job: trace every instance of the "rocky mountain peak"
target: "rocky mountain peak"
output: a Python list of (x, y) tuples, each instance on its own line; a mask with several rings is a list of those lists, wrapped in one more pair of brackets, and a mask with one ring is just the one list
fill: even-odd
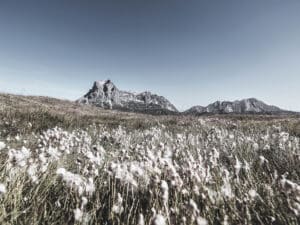
[(116, 109), (128, 111), (140, 112), (156, 114), (166, 114), (174, 112), (178, 112), (174, 105), (171, 104), (167, 99), (162, 96), (159, 96), (148, 91), (140, 93), (134, 93), (120, 90), (116, 87), (112, 81), (108, 79), (104, 81), (95, 81), (92, 87), (86, 95), (76, 101), (83, 104), (91, 104), (99, 107), (112, 109)]

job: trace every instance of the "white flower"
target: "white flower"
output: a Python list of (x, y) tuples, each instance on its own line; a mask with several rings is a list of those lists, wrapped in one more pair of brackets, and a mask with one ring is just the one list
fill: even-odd
[(6, 187), (3, 183), (0, 183), (0, 194), (5, 194), (7, 192)]
[(143, 214), (140, 213), (138, 219), (138, 224), (136, 225), (145, 225), (144, 217)]
[(113, 213), (121, 215), (124, 210), (123, 205), (122, 207), (123, 199), (120, 193), (118, 193), (118, 195), (116, 203), (113, 205), (112, 210)]
[(85, 178), (78, 174), (74, 174), (68, 171), (67, 171), (63, 168), (59, 168), (58, 170), (57, 168), (56, 174), (62, 177), (62, 178), (66, 183), (69, 187), (74, 188), (76, 189), (79, 195), (82, 195), (84, 191), (88, 193), (89, 194), (93, 193), (95, 189), (94, 184), (92, 178), (89, 178), (87, 181)]
[(257, 193), (254, 189), (251, 189), (251, 191), (250, 189), (248, 193), (251, 199), (252, 200), (259, 195)]
[(233, 198), (234, 196), (232, 192), (231, 186), (229, 182), (227, 181), (226, 181), (221, 188), (221, 193), (225, 196), (229, 198)]
[(222, 225), (229, 225), (228, 219), (228, 215), (225, 215), (224, 218)]
[(281, 179), (280, 182), (281, 185), (284, 190), (288, 193), (294, 192), (297, 191), (295, 192), (300, 193), (300, 185), (289, 180), (284, 177), (284, 178)]
[(30, 157), (31, 155), (30, 150), (24, 147), (22, 147), (21, 150), (18, 150), (10, 149), (8, 153), (9, 159), (12, 162), (16, 162), (16, 164), (20, 167), (24, 167), (26, 165), (27, 161)]
[(82, 202), (81, 207), (82, 209), (85, 205), (86, 207), (87, 202), (88, 204), (88, 199), (86, 197), (83, 197), (81, 198)]
[(58, 150), (57, 148), (49, 147), (49, 150), (48, 148), (47, 152), (51, 157), (52, 158), (56, 160), (58, 160), (61, 155), (61, 154)]
[(94, 182), (92, 177), (90, 177), (86, 183), (85, 187), (85, 191), (90, 194), (91, 194), (95, 191), (95, 187)]
[(236, 163), (234, 167), (236, 171), (236, 176), (238, 176), (241, 168), (242, 168), (242, 165), (238, 158), (236, 158)]
[(37, 182), (38, 181), (37, 172), (38, 165), (34, 163), (30, 164), (30, 165), (27, 170), (28, 175), (29, 175), (33, 182)]
[(3, 142), (0, 142), (0, 150), (4, 149), (6, 146), (7, 145)]
[(195, 215), (200, 212), (199, 211), (197, 204), (193, 201), (195, 200), (191, 199), (189, 201), (189, 205), (192, 209), (194, 215)]
[(78, 208), (77, 207), (74, 211), (74, 217), (76, 221), (81, 221), (82, 220), (83, 212)]
[(66, 173), (67, 172), (65, 168), (58, 168), (56, 172), (57, 175), (62, 175), (63, 177)]
[(282, 131), (279, 135), (281, 140), (284, 142), (287, 142), (289, 139), (289, 133), (283, 132)]
[(258, 143), (253, 143), (253, 147), (255, 151), (258, 151), (259, 150), (259, 146)]
[(197, 225), (208, 225), (208, 221), (204, 218), (202, 217), (197, 217), (197, 221), (196, 219)]
[(61, 204), (59, 200), (58, 199), (55, 203), (55, 206), (59, 208), (61, 207)]
[(169, 194), (168, 189), (169, 191), (168, 185), (166, 181), (162, 180), (161, 183), (162, 199), (165, 205), (166, 203), (167, 205)]
[(181, 190), (182, 195), (188, 195), (189, 193), (189, 191), (185, 188)]
[(152, 222), (152, 225), (166, 225), (167, 223), (166, 224), (166, 219), (164, 218), (165, 217), (159, 214), (158, 214), (156, 215), (155, 216)]
[(259, 157), (260, 161), (260, 165), (263, 165), (264, 163), (268, 163), (268, 161), (264, 156), (260, 155)]
[(86, 153), (86, 157), (93, 163), (98, 164), (96, 165), (101, 165), (101, 159), (99, 154), (98, 152), (95, 156), (91, 151), (89, 151)]

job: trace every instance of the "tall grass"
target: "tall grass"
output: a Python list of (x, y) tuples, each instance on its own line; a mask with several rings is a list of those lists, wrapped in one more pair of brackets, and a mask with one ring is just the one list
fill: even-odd
[(82, 115), (57, 113), (44, 109), (12, 110), (1, 110), (0, 133), (0, 224), (120, 224), (124, 225), (205, 224), (299, 224), (300, 208), (300, 159), (299, 136), (297, 136), (297, 118), (264, 119), (227, 117), (206, 117), (202, 118), (178, 117), (125, 116), (121, 114), (111, 115)]

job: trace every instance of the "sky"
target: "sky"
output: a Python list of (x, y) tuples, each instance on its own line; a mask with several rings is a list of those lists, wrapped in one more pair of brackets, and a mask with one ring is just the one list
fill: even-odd
[(111, 79), (119, 89), (139, 92), (147, 90), (166, 97), (180, 110), (185, 110), (194, 105), (207, 105), (218, 100), (234, 100), (254, 97), (285, 109), (300, 111), (300, 0), (50, 0), (23, 1), (9, 0), (0, 0), (0, 92), (4, 92), (29, 95), (45, 95), (65, 99), (75, 100), (85, 94), (91, 87), (95, 80)]

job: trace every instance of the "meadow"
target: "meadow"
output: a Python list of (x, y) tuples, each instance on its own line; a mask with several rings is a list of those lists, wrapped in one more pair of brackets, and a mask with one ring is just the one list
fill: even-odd
[(187, 116), (155, 116), (111, 111), (43, 97), (30, 97), (0, 94), (0, 224), (71, 224), (170, 225), (176, 224), (189, 225), (199, 225), (218, 224), (222, 225), (245, 224), (251, 225), (262, 224), (287, 224), (296, 225), (300, 223), (300, 118), (296, 116), (253, 116), (227, 115), (195, 117)]

